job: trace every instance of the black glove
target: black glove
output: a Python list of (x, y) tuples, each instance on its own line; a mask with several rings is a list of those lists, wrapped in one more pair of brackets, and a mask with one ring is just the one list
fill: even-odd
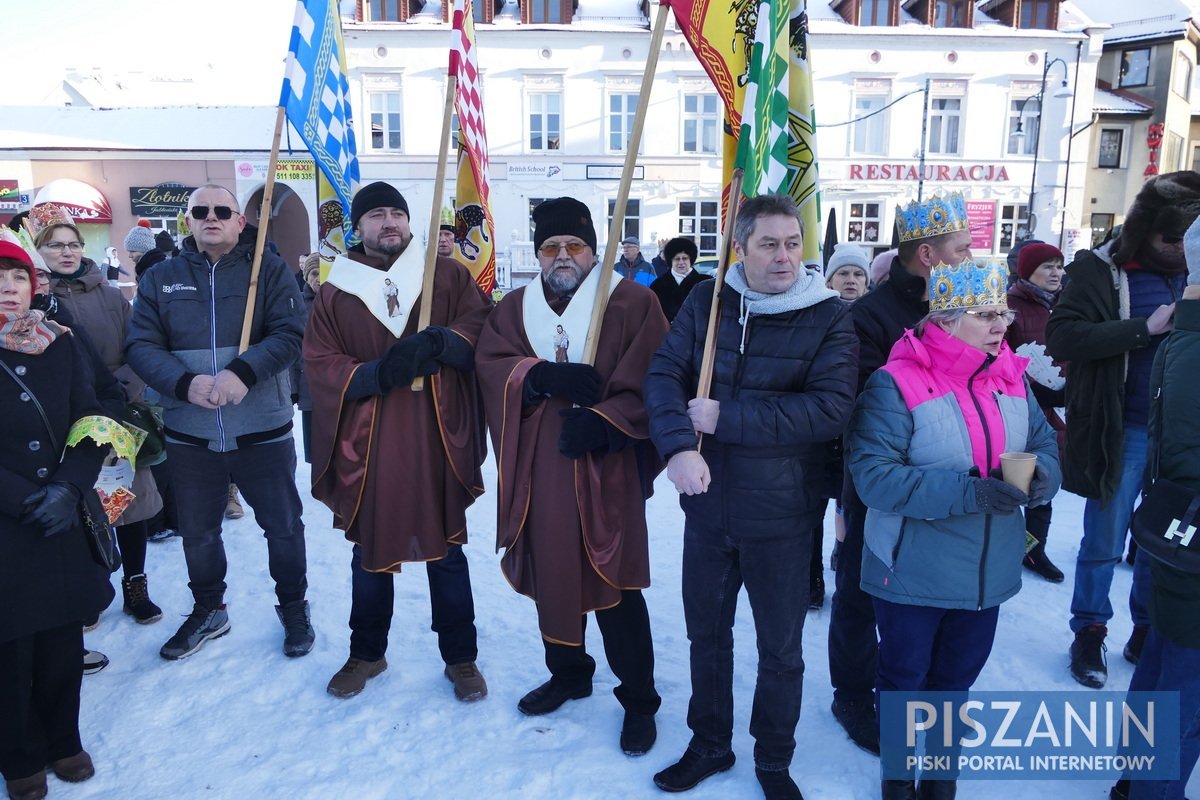
[(980, 514), (1010, 514), (1016, 512), (1020, 507), (1028, 502), (1028, 498), (1025, 493), (1005, 482), (996, 478), (991, 477), (975, 479), (975, 495)]
[(526, 383), (534, 394), (563, 398), (578, 406), (591, 407), (599, 398), (599, 392), (603, 381), (596, 369), (590, 365), (578, 363), (559, 363), (541, 362), (527, 372)]
[(564, 419), (559, 441), (559, 450), (564, 456), (574, 459), (579, 458), (590, 452), (614, 452), (624, 447), (628, 437), (611, 425), (599, 414), (585, 408), (560, 409), (559, 415)]
[(1048, 470), (1039, 462), (1035, 468), (1035, 473), (1031, 483), (1028, 504), (1031, 507), (1042, 505), (1047, 501), (1047, 495), (1050, 488), (1050, 480)]
[(418, 333), (403, 339), (392, 346), (381, 360), (378, 373), (380, 389), (385, 393), (396, 387), (411, 383), (416, 377), (436, 373), (440, 367), (440, 363), (437, 359), (444, 349), (443, 331), (439, 328), (430, 327)]
[(36, 491), (24, 500), (24, 512), (21, 518), (23, 524), (36, 526), (43, 529), (46, 537), (69, 531), (80, 519), (79, 505), (81, 497), (79, 489), (73, 485), (62, 482), (52, 482)]

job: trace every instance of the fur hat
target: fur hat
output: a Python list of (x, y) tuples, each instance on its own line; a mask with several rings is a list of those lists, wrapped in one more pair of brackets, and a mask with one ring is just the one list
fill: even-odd
[(576, 199), (568, 197), (559, 197), (542, 202), (533, 211), (533, 220), (535, 224), (534, 241), (534, 250), (539, 250), (544, 241), (552, 236), (569, 235), (578, 237), (596, 251), (597, 238), (590, 211), (586, 205)]
[(1032, 242), (1025, 245), (1020, 249), (1017, 260), (1017, 275), (1027, 281), (1040, 265), (1055, 258), (1061, 262), (1065, 259), (1063, 252), (1053, 245), (1043, 242)]
[(1113, 257), (1116, 264), (1124, 264), (1135, 259), (1141, 247), (1154, 233), (1161, 233), (1182, 235), (1200, 213), (1200, 173), (1188, 170), (1163, 174), (1146, 182), (1139, 192), (1127, 213), (1120, 236), (1114, 243)]
[(850, 266), (859, 268), (869, 277), (870, 256), (862, 247), (852, 243), (844, 242), (836, 244), (834, 250), (826, 266), (825, 275), (827, 279), (832, 277), (841, 267)]
[(682, 237), (678, 237), (670, 239), (663, 248), (663, 256), (669, 267), (675, 256), (680, 253), (684, 253), (688, 255), (691, 262), (694, 264), (698, 257), (698, 249), (696, 244), (690, 239)]
[(351, 223), (353, 228), (357, 229), (360, 218), (367, 212), (380, 207), (389, 207), (401, 209), (406, 215), (410, 216), (408, 205), (402, 194), (392, 186), (384, 182), (374, 182), (360, 189), (353, 199), (351, 207)]
[(137, 252), (144, 253), (156, 248), (155, 238), (153, 232), (148, 228), (140, 226), (135, 226), (129, 232), (123, 241), (124, 249), (128, 252)]

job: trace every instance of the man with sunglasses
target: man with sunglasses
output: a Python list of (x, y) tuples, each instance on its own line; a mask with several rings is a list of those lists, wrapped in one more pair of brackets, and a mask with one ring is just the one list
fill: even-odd
[[(1063, 488), (1086, 497), (1082, 537), (1076, 565), (1070, 624), (1074, 639), (1069, 651), (1071, 675), (1082, 685), (1101, 689), (1108, 678), (1104, 643), (1113, 610), (1109, 597), (1114, 570), (1123, 555), (1129, 520), (1140, 491), (1147, 461), (1151, 371), (1158, 345), (1172, 329), (1174, 309), (1187, 281), (1182, 236), (1200, 213), (1200, 173), (1184, 171), (1161, 175), (1146, 182), (1128, 211), (1120, 235), (1093, 251), (1081, 250), (1066, 271), (1070, 279), (1046, 325), (1046, 348), (1055, 359), (1068, 362), (1066, 393), (1066, 427)], [(1137, 558), (1129, 603), (1134, 628), (1122, 654), (1136, 664), (1149, 629), (1149, 569), (1145, 558)]]
[[(517, 708), (529, 716), (551, 713), (567, 701), (591, 695), (595, 662), (585, 649), (586, 615), (594, 610), (608, 662), (619, 683), (614, 692), (625, 713), (619, 745), (628, 756), (643, 755), (657, 738), (654, 717), (661, 701), (654, 687), (652, 639), (642, 590), (650, 584), (645, 502), (655, 475), (661, 468), (650, 445), (641, 388), (649, 360), (668, 327), (654, 295), (645, 285), (613, 275), (602, 328), (592, 332), (592, 314), (597, 295), (596, 234), (589, 208), (577, 200), (565, 197), (545, 201), (534, 210), (534, 243), (541, 271), (533, 282), (504, 296), (480, 336), (476, 361), (495, 452), (498, 456), (499, 504), (497, 542), (506, 551), (500, 565), (512, 587), (535, 601), (550, 679), (521, 698)], [(594, 367), (581, 361), (589, 332), (599, 337)], [(555, 357), (559, 348), (566, 348), (565, 360)]]
[(181, 489), (175, 499), (194, 606), (190, 615), (159, 652), (164, 659), (175, 660), (191, 656), (209, 640), (224, 636), (231, 629), (225, 601), (227, 562), (221, 534), (230, 481), (236, 482), (266, 537), (270, 570), (279, 603), (275, 608), (285, 632), (283, 651), (290, 658), (309, 653), (315, 640), (306, 599), (306, 558), (302, 506), (295, 484), (296, 452), (292, 434), (289, 369), (299, 356), (304, 323), (303, 304), (290, 268), (271, 246), (262, 254), (249, 348), (239, 352), (257, 233), (240, 212), (236, 197), (225, 187), (210, 184), (193, 191), (188, 203), (188, 221), (193, 234), (184, 240), (180, 253), (151, 267), (140, 280), (126, 344), (126, 358), (137, 374), (160, 393), (172, 479)]
[[(491, 305), (465, 268), (452, 258), (438, 257), (435, 267), (430, 326), (417, 331), (426, 251), (413, 242), (406, 199), (391, 185), (379, 181), (361, 188), (352, 201), (351, 220), (362, 241), (334, 261), (315, 298), (305, 337), (305, 368), (313, 404), (312, 445), (312, 494), (334, 512), (334, 524), (352, 544), (349, 659), (327, 684), (328, 694), (344, 699), (361, 693), (367, 681), (383, 672), (394, 603), (394, 576), (404, 565), (424, 562), (428, 578), (432, 619), (447, 677), (460, 701), (485, 698), (488, 686), (476, 665), (477, 641), (469, 566), (462, 547), (467, 541), (466, 510), (483, 491), (480, 467), (485, 451), (482, 415), (474, 373), (474, 345)], [(414, 393), (410, 385), (417, 376), (425, 376), (424, 390)]]

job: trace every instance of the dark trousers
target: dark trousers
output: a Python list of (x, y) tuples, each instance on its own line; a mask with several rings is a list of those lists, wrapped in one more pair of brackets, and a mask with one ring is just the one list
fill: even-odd
[(122, 559), (123, 574), (125, 578), (129, 578), (144, 573), (147, 549), (147, 525), (145, 520), (116, 527), (117, 543)]
[(0, 643), (0, 772), (8, 781), (23, 778), (39, 773), (51, 762), (75, 755), (82, 750), (78, 725), (82, 674), (83, 638), (81, 624), (76, 622), (20, 638)]
[[(611, 670), (620, 682), (613, 693), (625, 710), (640, 714), (655, 714), (662, 702), (654, 686), (654, 655), (647, 608), (641, 590), (621, 590), (621, 601), (614, 607), (594, 611), (601, 632), (605, 655)], [(597, 663), (586, 651), (585, 643), (577, 647), (543, 640), (545, 651), (545, 661), (554, 682), (572, 688), (590, 687)], [(583, 616), (585, 634), (587, 616)]]
[[(432, 617), (431, 629), (438, 635), (439, 650), (446, 664), (456, 664), (473, 661), (477, 659), (477, 638), (468, 563), (461, 546), (449, 546), (446, 558), (426, 562)], [(377, 661), (385, 656), (394, 607), (393, 572), (369, 572), (361, 567), (361, 547), (354, 545), (352, 555), (352, 604), (349, 622), (351, 631), (349, 656), (366, 661)]]
[(178, 516), (191, 589), (196, 602), (204, 608), (213, 609), (222, 604), (226, 587), (227, 559), (221, 535), (230, 482), (235, 482), (267, 539), (269, 571), (276, 585), (276, 594), (281, 604), (303, 600), (307, 588), (304, 528), (301, 518), (302, 507), (295, 483), (296, 458), (294, 441), (290, 437), (283, 441), (257, 445), (221, 453), (197, 446), (168, 443), (168, 455), (175, 487)]
[(1029, 507), (1024, 509), (1026, 530), (1043, 545), (1046, 543), (1052, 516), (1052, 504), (1048, 503), (1037, 507)]
[(832, 599), (829, 625), (828, 654), (831, 681), (836, 701), (863, 704), (872, 703), (878, 654), (875, 613), (870, 596), (860, 588), (866, 508), (858, 497), (847, 474), (843, 496), (843, 512), (845, 536), (839, 555), (835, 577), (835, 592)]
[(981, 610), (945, 609), (896, 603), (873, 597), (880, 635), (877, 687), (879, 691), (966, 691), (972, 686), (986, 663), (993, 644), (998, 618), (999, 606)]
[(301, 427), (304, 461), (309, 464), (312, 464), (311, 451), (311, 441), (312, 435), (311, 431), (312, 425), (312, 411), (307, 411), (301, 410)]
[(157, 487), (163, 502), (162, 510), (156, 515), (147, 521), (148, 533), (155, 533), (161, 530), (168, 529), (178, 530), (178, 522), (174, 492), (174, 486), (171, 480), (171, 472), (168, 459), (151, 467)]
[(771, 772), (788, 768), (795, 748), (794, 734), (801, 710), (803, 673), (802, 634), (809, 596), (808, 576), (812, 541), (807, 534), (788, 539), (734, 540), (721, 530), (703, 527), (689, 519), (685, 522), (682, 584), (685, 619), (689, 641), (692, 691), (687, 720), (693, 736), (688, 748), (705, 757), (718, 757), (730, 752), (733, 726), (733, 626), (739, 590), (745, 585), (754, 619), (758, 653), (758, 669), (749, 730), (756, 741), (754, 752), (755, 767)]

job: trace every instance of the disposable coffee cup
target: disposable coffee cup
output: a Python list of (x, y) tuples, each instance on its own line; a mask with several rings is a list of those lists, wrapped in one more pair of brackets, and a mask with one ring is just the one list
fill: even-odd
[(1037, 462), (1036, 454), (1021, 452), (1009, 452), (1000, 454), (1001, 468), (1003, 480), (1027, 494), (1029, 493)]

